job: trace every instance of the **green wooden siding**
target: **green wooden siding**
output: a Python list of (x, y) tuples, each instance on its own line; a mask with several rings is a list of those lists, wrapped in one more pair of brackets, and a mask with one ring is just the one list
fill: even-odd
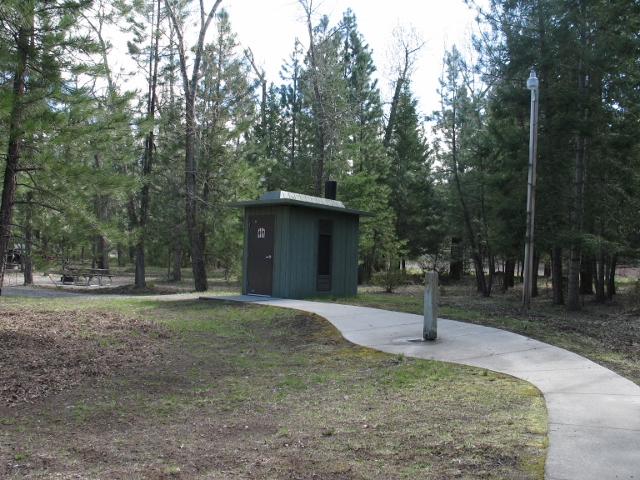
[[(245, 207), (245, 236), (243, 260), (243, 276), (242, 291), (245, 295), (247, 290), (246, 284), (248, 259), (248, 247), (247, 240), (250, 215), (274, 215), (276, 226), (274, 252), (273, 287), (272, 296), (283, 298), (302, 298), (325, 294), (342, 295), (356, 295), (357, 289), (358, 244), (359, 239), (358, 230), (359, 219), (357, 215), (289, 205), (285, 206)], [(332, 288), (330, 292), (316, 292), (316, 283), (318, 256), (318, 219), (333, 220), (332, 253)]]

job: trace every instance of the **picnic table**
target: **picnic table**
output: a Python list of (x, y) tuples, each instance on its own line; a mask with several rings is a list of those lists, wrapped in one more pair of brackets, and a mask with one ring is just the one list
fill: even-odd
[[(88, 278), (87, 285), (89, 285), (93, 277), (97, 278), (99, 286), (110, 286), (112, 283), (112, 278), (113, 276), (108, 269), (89, 268), (85, 274), (86, 277)], [(109, 283), (102, 283), (107, 281)]]
[(97, 286), (110, 286), (112, 283), (112, 278), (113, 276), (108, 269), (89, 268), (85, 270), (69, 268), (62, 274), (61, 281), (64, 285), (90, 286), (93, 279), (97, 278)]

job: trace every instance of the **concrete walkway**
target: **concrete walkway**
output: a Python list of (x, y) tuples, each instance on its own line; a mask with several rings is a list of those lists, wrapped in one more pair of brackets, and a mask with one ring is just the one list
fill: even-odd
[(548, 411), (549, 427), (549, 446), (544, 478), (551, 480), (583, 480), (640, 479), (640, 387), (607, 369), (571, 352), (515, 334), (497, 329), (438, 318), (438, 340), (431, 342), (422, 341), (423, 316), (346, 305), (250, 296), (227, 297), (200, 297), (208, 299), (221, 299), (257, 303), (312, 312), (325, 318), (338, 328), (349, 341), (391, 353), (463, 364), (505, 373), (532, 383), (544, 394)]

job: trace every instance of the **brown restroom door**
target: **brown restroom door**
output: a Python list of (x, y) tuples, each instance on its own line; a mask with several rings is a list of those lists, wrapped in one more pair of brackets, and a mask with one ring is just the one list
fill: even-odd
[(273, 271), (274, 236), (275, 230), (275, 216), (271, 215), (265, 215), (263, 216), (249, 216), (249, 224), (248, 255), (247, 274), (247, 294), (272, 296)]

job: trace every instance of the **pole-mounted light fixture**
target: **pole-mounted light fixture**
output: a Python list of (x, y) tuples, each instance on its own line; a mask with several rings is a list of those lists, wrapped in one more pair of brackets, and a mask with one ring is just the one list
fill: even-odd
[(527, 196), (526, 234), (525, 245), (525, 256), (523, 272), (523, 308), (529, 309), (531, 300), (534, 270), (537, 274), (537, 266), (534, 267), (534, 230), (535, 208), (536, 167), (537, 159), (538, 104), (538, 95), (539, 81), (534, 70), (532, 70), (527, 81), (527, 87), (531, 92), (530, 140), (529, 145), (528, 181)]
[(539, 86), (539, 81), (537, 77), (536, 78), (536, 74), (535, 70), (530, 71), (530, 76), (527, 80), (527, 88), (530, 90), (537, 90)]

